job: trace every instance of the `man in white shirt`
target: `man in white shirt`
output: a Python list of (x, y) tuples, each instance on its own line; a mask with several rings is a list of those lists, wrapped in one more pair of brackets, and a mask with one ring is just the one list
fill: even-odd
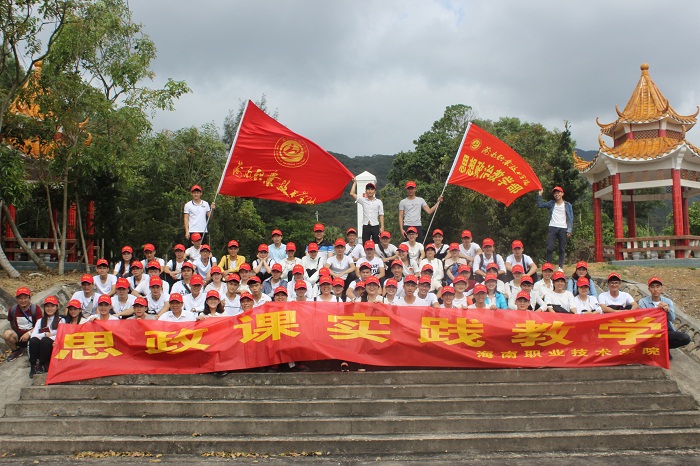
[(613, 272), (608, 275), (607, 281), (608, 285), (608, 291), (601, 293), (598, 297), (599, 303), (604, 313), (611, 313), (623, 310), (632, 310), (640, 308), (632, 296), (626, 292), (620, 291), (621, 283), (621, 277), (617, 272)]
[(183, 303), (185, 310), (193, 312), (197, 314), (203, 311), (206, 303), (206, 295), (203, 291), (203, 278), (198, 274), (194, 274), (191, 279), (190, 282), (191, 293), (184, 296)]
[(371, 239), (375, 242), (379, 242), (381, 232), (384, 231), (384, 211), (382, 201), (375, 197), (376, 191), (376, 184), (372, 182), (368, 183), (365, 188), (365, 193), (362, 197), (356, 194), (357, 181), (353, 178), (353, 184), (350, 193), (356, 203), (362, 206), (363, 213), (362, 228), (362, 242), (364, 243)]
[(193, 245), (186, 249), (185, 254), (186, 259), (191, 262), (200, 258), (201, 257), (200, 250), (202, 243), (202, 235), (199, 233), (193, 233), (190, 235), (190, 239)]
[(400, 229), (404, 238), (407, 238), (407, 228), (411, 226), (415, 227), (418, 233), (417, 241), (422, 243), (423, 237), (423, 233), (421, 223), (421, 211), (425, 211), (428, 215), (432, 215), (439, 204), (443, 199), (442, 195), (438, 197), (438, 200), (434, 206), (430, 207), (423, 198), (416, 196), (416, 183), (413, 181), (408, 181), (406, 184), (407, 197), (400, 201), (398, 219)]
[(482, 253), (482, 251), (478, 243), (472, 241), (472, 233), (468, 230), (464, 230), (461, 235), (462, 242), (459, 246), (460, 253), (459, 256), (467, 260), (468, 265), (473, 266), (474, 257)]
[(186, 203), (184, 207), (184, 220), (185, 238), (190, 239), (192, 233), (198, 233), (203, 236), (207, 230), (207, 223), (212, 211), (215, 207), (215, 202), (210, 206), (208, 202), (201, 199), (202, 193), (202, 188), (198, 185), (194, 185), (191, 189), (192, 200)]
[(475, 256), (473, 266), (474, 275), (477, 281), (482, 281), (487, 273), (487, 266), (491, 263), (495, 263), (498, 268), (497, 275), (505, 275), (506, 271), (505, 267), (505, 263), (501, 255), (494, 253), (494, 241), (490, 238), (486, 238), (483, 240), (482, 247), (483, 253)]
[(179, 322), (196, 321), (196, 314), (192, 312), (183, 309), (183, 297), (178, 293), (174, 293), (170, 295), (169, 302), (169, 310), (159, 317), (158, 320), (165, 322)]

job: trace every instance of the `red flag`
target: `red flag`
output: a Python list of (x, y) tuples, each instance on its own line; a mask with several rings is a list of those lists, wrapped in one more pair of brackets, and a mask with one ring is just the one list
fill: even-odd
[(470, 123), (465, 133), (463, 141), (448, 177), (447, 183), (468, 188), (504, 203), (508, 206), (517, 198), (528, 192), (542, 189), (540, 181), (528, 163), (518, 154), (506, 144), (477, 126)]
[(344, 189), (353, 176), (337, 159), (313, 142), (293, 132), (260, 110), (253, 102), (248, 101), (219, 186), (218, 193), (231, 196), (259, 198), (299, 204), (316, 204), (340, 198)]

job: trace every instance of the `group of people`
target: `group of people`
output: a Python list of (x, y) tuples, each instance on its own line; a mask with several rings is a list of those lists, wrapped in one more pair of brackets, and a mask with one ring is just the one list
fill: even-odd
[[(106, 259), (97, 260), (95, 275), (84, 274), (80, 281), (81, 289), (73, 294), (62, 318), (58, 312), (58, 300), (53, 296), (46, 297), (43, 308), (31, 303), (29, 288), (21, 287), (16, 291), (17, 304), (7, 313), (11, 328), (1, 335), (11, 350), (8, 360), (18, 358), (28, 346), (32, 375), (47, 370), (58, 323), (78, 324), (93, 320), (144, 319), (179, 322), (237, 315), (271, 301), (366, 302), (403, 306), (571, 313), (608, 313), (627, 309), (659, 307), (667, 311), (670, 348), (682, 346), (691, 341), (686, 334), (674, 330), (674, 303), (663, 295), (663, 282), (656, 276), (648, 281), (650, 296), (637, 303), (628, 293), (619, 290), (622, 282), (620, 274), (612, 273), (607, 278), (608, 290), (599, 294), (589, 274), (587, 262), (579, 261), (569, 278), (562, 271), (563, 258), (557, 269), (549, 260), (540, 267), (524, 251), (524, 244), (518, 240), (511, 242), (511, 253), (504, 258), (496, 252), (493, 238), (484, 238), (479, 246), (468, 229), (461, 233), (461, 242), (445, 243), (443, 231), (438, 228), (431, 231), (432, 241), (424, 246), (421, 242), (420, 211), (434, 212), (442, 198), (432, 208), (415, 195), (415, 183), (409, 181), (407, 202), (403, 204), (399, 219), (403, 240), (395, 246), (390, 232), (384, 229), (382, 204), (375, 196), (376, 186), (369, 182), (364, 196), (356, 196), (354, 183), (350, 193), (363, 207), (362, 241), (354, 228), (347, 229), (345, 238), (325, 239), (325, 226), (318, 222), (313, 228), (313, 239), (304, 246), (284, 241), (281, 229), (272, 230), (269, 243), (261, 243), (252, 262), (239, 254), (240, 244), (233, 238), (227, 244), (227, 254), (219, 260), (212, 255), (211, 247), (203, 242), (208, 218), (214, 205), (202, 200), (200, 186), (192, 187), (192, 199), (185, 207), (185, 236), (192, 245), (177, 244), (173, 249), (173, 258), (167, 261), (157, 256), (155, 246), (149, 243), (143, 246), (143, 259), (135, 260), (133, 247), (123, 246), (119, 261), (111, 267)], [(552, 216), (559, 217), (555, 201)], [(566, 223), (570, 213), (565, 207), (564, 216)], [(562, 239), (559, 231), (550, 236)]]

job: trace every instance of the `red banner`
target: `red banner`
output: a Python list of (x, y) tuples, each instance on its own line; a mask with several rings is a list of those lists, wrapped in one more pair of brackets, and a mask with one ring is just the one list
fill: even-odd
[(249, 101), (241, 121), (218, 191), (222, 194), (231, 196), (259, 198), (299, 204), (318, 204), (339, 198), (346, 186), (353, 176), (338, 160), (313, 142), (291, 131), (263, 112), (253, 102)]
[(447, 181), (448, 184), (457, 185), (471, 189), (504, 203), (508, 206), (517, 198), (528, 192), (542, 189), (540, 181), (528, 163), (518, 154), (502, 141), (475, 125), (470, 123)]
[(57, 383), (113, 375), (141, 373), (198, 373), (255, 368), (281, 363), (335, 359), (376, 366), (406, 366), (472, 368), (517, 367), (574, 367), (619, 365), (638, 363), (669, 368), (666, 315), (662, 309), (647, 309), (600, 315), (574, 315), (511, 311), (486, 311), (387, 306), (382, 304), (311, 303), (270, 303), (235, 317), (207, 319), (199, 322), (181, 323), (136, 320), (93, 322), (80, 325), (60, 325), (54, 346), (47, 383)]

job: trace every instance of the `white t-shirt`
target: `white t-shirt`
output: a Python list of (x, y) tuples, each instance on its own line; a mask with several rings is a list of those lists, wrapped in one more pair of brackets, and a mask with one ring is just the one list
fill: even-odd
[(435, 293), (429, 292), (428, 291), (425, 298), (420, 298), (420, 296), (416, 296), (420, 299), (422, 299), (426, 301), (428, 306), (432, 306), (434, 303), (438, 303), (438, 299)]
[(418, 268), (420, 272), (427, 263), (433, 267), (433, 273), (432, 280), (440, 282), (444, 279), (444, 266), (443, 262), (439, 259), (435, 258), (434, 257), (432, 261), (426, 258), (421, 260)]
[(559, 305), (569, 312), (573, 308), (575, 308), (574, 295), (570, 292), (565, 290), (561, 294), (553, 291), (548, 291), (544, 299), (544, 302), (549, 305)]
[(205, 296), (208, 291), (212, 290), (216, 290), (219, 294), (220, 300), (227, 291), (227, 286), (225, 282), (221, 282), (219, 287), (217, 288), (213, 282), (207, 285), (204, 290)]
[(108, 274), (107, 275), (105, 283), (102, 282), (99, 275), (94, 275), (94, 288), (95, 292), (101, 295), (104, 294), (109, 294), (112, 288), (112, 286), (116, 285), (117, 279), (116, 275)]
[(416, 298), (414, 302), (409, 304), (405, 302), (405, 295), (404, 297), (397, 298), (393, 304), (399, 306), (429, 306), (428, 300), (422, 299), (416, 296)]
[(150, 314), (157, 314), (169, 301), (169, 296), (171, 295), (162, 292), (158, 300), (154, 299), (150, 293), (147, 297), (148, 306), (147, 313)]
[(421, 260), (421, 256), (424, 251), (424, 247), (422, 243), (418, 242), (413, 246), (410, 245), (408, 241), (407, 241), (400, 244), (405, 244), (408, 248), (408, 253), (409, 257), (417, 263)]
[[(294, 286), (297, 280), (293, 279), (288, 282), (287, 287), (288, 296), (292, 300), (296, 300), (296, 292)], [(316, 294), (314, 285), (313, 285), (307, 280), (303, 280), (306, 285), (306, 291), (305, 295), (308, 299), (312, 299)]]
[(196, 321), (197, 317), (195, 313), (187, 311), (183, 309), (179, 317), (175, 317), (175, 316), (171, 310), (162, 315), (158, 320), (166, 322), (181, 322)]
[(379, 225), (379, 215), (384, 215), (383, 205), (382, 201), (376, 198), (370, 200), (362, 195), (358, 195), (356, 203), (362, 205), (363, 217), (362, 224), (374, 226)]
[(233, 299), (228, 298), (225, 293), (221, 298), (224, 304), (225, 313), (230, 316), (234, 316), (240, 314), (242, 311), (240, 303), (240, 298), (237, 294)]
[[(328, 259), (327, 264), (331, 271), (336, 274), (348, 269), (354, 262), (351, 257), (347, 256), (343, 256), (343, 258), (338, 261), (337, 256), (333, 255)], [(345, 273), (340, 276), (344, 281), (346, 279), (348, 274)]]
[(397, 247), (390, 243), (384, 248), (384, 252), (382, 252), (380, 246), (380, 242), (375, 245), (375, 250), (376, 252), (375, 257), (380, 257), (378, 258), (385, 259), (394, 256), (396, 253)]
[[(492, 252), (491, 257), (487, 257), (485, 253), (483, 253), (474, 257), (473, 266), (473, 271), (480, 270), (486, 272), (485, 268), (487, 267), (489, 263), (496, 263), (499, 271), (505, 271), (505, 264), (501, 255), (493, 253)], [(483, 256), (483, 265), (482, 262), (482, 254)]]
[(353, 261), (357, 261), (359, 259), (364, 255), (364, 251), (362, 245), (359, 244), (351, 245), (349, 243), (345, 245), (345, 250), (344, 252), (345, 256), (350, 257)]
[(97, 305), (97, 301), (100, 295), (98, 295), (95, 291), (90, 298), (86, 297), (83, 291), (79, 290), (72, 295), (71, 300), (76, 299), (81, 302), (81, 311), (84, 317), (88, 317), (91, 315), (96, 313)]
[(202, 292), (195, 298), (191, 293), (183, 296), (183, 313), (186, 311), (196, 312), (200, 312), (204, 310), (206, 298), (206, 294)]
[(602, 309), (600, 306), (596, 297), (588, 295), (586, 300), (582, 302), (580, 294), (574, 297), (574, 301), (577, 312), (575, 313), (580, 314), (584, 311), (599, 313), (602, 313)]
[(119, 297), (115, 293), (115, 295), (111, 297), (111, 301), (112, 307), (115, 313), (119, 313), (125, 310), (133, 307), (133, 304), (136, 299), (135, 295), (128, 294), (125, 302), (123, 303), (119, 301)]
[(463, 242), (459, 244), (460, 253), (465, 256), (472, 259), (476, 256), (478, 251), (479, 251), (480, 247), (477, 243), (472, 241), (470, 244), (469, 249), (465, 249)]
[(553, 286), (553, 282), (551, 279), (549, 285), (545, 284), (544, 279), (541, 279), (536, 282), (533, 287), (531, 295), (534, 295), (541, 300), (544, 301), (545, 297), (546, 297), (547, 293), (553, 291), (554, 287)]
[(254, 300), (253, 308), (258, 307), (263, 305), (268, 302), (271, 302), (272, 300), (269, 296), (263, 293), (262, 292), (260, 299), (256, 301)]
[[(150, 276), (147, 280), (143, 280), (138, 284), (134, 290), (144, 297), (150, 295)], [(170, 284), (166, 281), (163, 280), (161, 287), (164, 294), (169, 294), (170, 290)]]
[(518, 264), (522, 266), (526, 275), (529, 270), (529, 268), (533, 262), (530, 256), (523, 254), (520, 261), (515, 260), (515, 255), (511, 254), (506, 258), (505, 262), (510, 264), (511, 267)]
[(202, 233), (206, 231), (207, 227), (207, 213), (211, 210), (208, 202), (200, 199), (200, 203), (196, 205), (192, 199), (184, 205), (184, 214), (189, 214), (189, 232), (198, 232)]
[(610, 295), (609, 290), (598, 295), (598, 300), (599, 304), (603, 304), (607, 306), (622, 306), (623, 308), (634, 303), (635, 302), (631, 295), (620, 290), (618, 296), (614, 298)]
[(192, 246), (186, 249), (185, 254), (186, 258), (190, 261), (193, 261), (199, 259), (201, 255), (200, 250), (193, 245)]
[(384, 268), (384, 264), (382, 260), (376, 256), (371, 260), (366, 259), (368, 258), (363, 258), (359, 259), (356, 263), (356, 274), (360, 275), (359, 274), (359, 268), (362, 263), (369, 263), (371, 267), (371, 275), (378, 276), (380, 268)]
[(567, 228), (566, 216), (565, 207), (565, 201), (560, 205), (554, 205), (550, 221), (549, 226), (559, 228)]
[[(141, 261), (142, 265), (143, 265), (144, 275), (147, 275), (148, 266), (149, 260), (145, 259)], [(165, 262), (164, 259), (160, 258), (155, 258), (151, 260), (153, 260), (158, 262), (161, 268), (162, 271), (165, 266)]]
[(191, 289), (190, 285), (186, 285), (183, 280), (180, 280), (173, 285), (171, 292), (171, 294), (176, 293), (180, 293), (183, 297), (191, 293)]
[(196, 272), (204, 278), (206, 278), (207, 274), (211, 268), (217, 264), (217, 259), (213, 256), (211, 256), (207, 264), (202, 263), (201, 257), (193, 261), (193, 265), (196, 267)]

